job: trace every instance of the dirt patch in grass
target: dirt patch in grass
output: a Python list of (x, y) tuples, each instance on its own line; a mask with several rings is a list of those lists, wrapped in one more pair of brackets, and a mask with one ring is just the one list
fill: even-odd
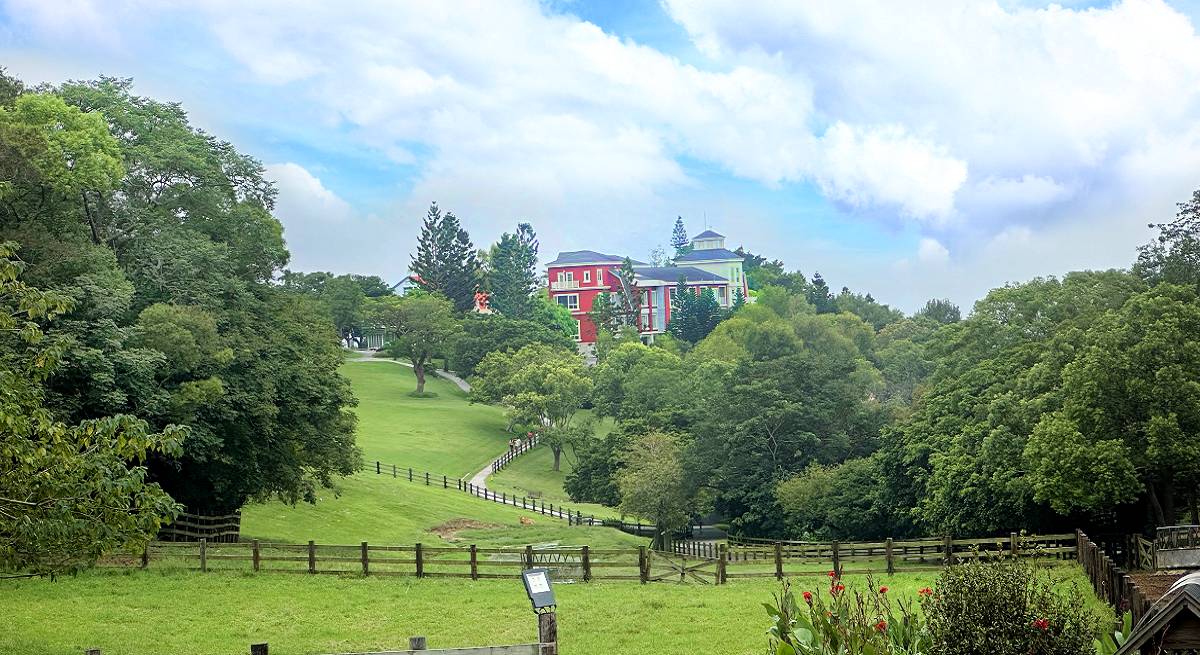
[(490, 529), (506, 527), (502, 525), (493, 523), (487, 523), (471, 519), (461, 518), (456, 518), (429, 529), (430, 532), (448, 541), (456, 541), (458, 531), (474, 529)]
[(1182, 572), (1170, 571), (1161, 571), (1157, 572), (1138, 572), (1129, 574), (1147, 599), (1154, 600), (1160, 598), (1170, 587), (1173, 583), (1188, 573), (1187, 571)]

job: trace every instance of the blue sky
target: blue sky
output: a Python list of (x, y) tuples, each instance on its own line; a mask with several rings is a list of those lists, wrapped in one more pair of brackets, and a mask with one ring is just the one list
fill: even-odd
[(281, 191), (276, 214), (285, 226), (295, 269), (403, 275), (423, 212), (431, 200), (458, 214), (482, 247), (522, 220), (535, 224), (546, 262), (560, 250), (588, 248), (642, 257), (667, 240), (677, 214), (694, 233), (709, 225), (747, 247), (910, 311), (931, 297), (949, 297), (967, 307), (992, 286), (1075, 269), (1127, 267), (1151, 220), (1167, 220), (1200, 180), (1200, 40), (1194, 31), (1197, 4), (1146, 0), (1058, 5), (968, 0), (761, 3), (732, 0), (497, 0), (470, 2), (363, 2), (348, 10), (317, 1), (203, 2), (0, 0), (0, 64), (32, 84), (109, 75), (134, 77), (138, 93), (183, 103), (196, 123), (262, 160)]

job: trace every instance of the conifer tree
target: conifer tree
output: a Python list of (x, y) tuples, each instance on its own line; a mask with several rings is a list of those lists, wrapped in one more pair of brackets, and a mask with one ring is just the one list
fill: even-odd
[(533, 297), (538, 291), (536, 265), (539, 244), (532, 226), (527, 223), (520, 223), (515, 234), (504, 233), (499, 242), (493, 245), (488, 255), (489, 264), (487, 289), (491, 293), (490, 306), (504, 316), (524, 319), (531, 318)]
[(678, 258), (692, 250), (688, 236), (681, 216), (677, 216), (670, 242), (675, 251), (674, 257)]
[(418, 239), (417, 253), (413, 255), (411, 269), (419, 279), (419, 284), (427, 291), (442, 294), (453, 302), (457, 311), (466, 311), (472, 308), (481, 277), (481, 267), (476, 250), (468, 234), (451, 211), (442, 213), (436, 202), (431, 204)]

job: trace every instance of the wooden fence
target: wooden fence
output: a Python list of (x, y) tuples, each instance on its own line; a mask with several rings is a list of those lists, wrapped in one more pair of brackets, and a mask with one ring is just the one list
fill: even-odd
[(1076, 531), (1078, 545), (1077, 558), (1089, 579), (1097, 596), (1110, 604), (1119, 612), (1129, 610), (1135, 626), (1149, 608), (1151, 603), (1128, 573), (1117, 565), (1107, 554), (1081, 531)]
[(592, 515), (583, 515), (581, 511), (571, 509), (560, 504), (541, 502), (536, 499), (503, 492), (499, 493), (472, 484), (464, 480), (450, 477), (446, 475), (414, 470), (376, 461), (375, 470), (378, 475), (390, 475), (394, 478), (449, 490), (453, 481), (453, 490), (467, 493), (478, 498), (510, 506), (554, 518), (567, 520), (569, 525), (602, 525), (604, 522)]
[(981, 557), (1076, 557), (1075, 535), (1048, 535), (1012, 539), (907, 540), (843, 543), (804, 543), (788, 542), (690, 545), (691, 552), (653, 551), (644, 546), (619, 548), (561, 547), (459, 547), (418, 544), (404, 546), (315, 544), (284, 544), (259, 542), (215, 543), (154, 542), (139, 556), (108, 556), (99, 563), (103, 566), (323, 574), (350, 574), (483, 579), (519, 577), (524, 569), (538, 567), (549, 568), (557, 580), (602, 580), (673, 581), (723, 584), (730, 578), (785, 577), (835, 571), (839, 574), (925, 570)]
[(197, 541), (203, 538), (210, 542), (238, 542), (240, 537), (240, 512), (223, 516), (212, 516), (183, 513), (172, 522), (162, 527), (158, 534), (158, 539), (162, 541)]
[(491, 468), (492, 474), (501, 470), (519, 456), (530, 451), (538, 445), (539, 441), (539, 437), (535, 436), (531, 439), (521, 439), (505, 453), (492, 462)]

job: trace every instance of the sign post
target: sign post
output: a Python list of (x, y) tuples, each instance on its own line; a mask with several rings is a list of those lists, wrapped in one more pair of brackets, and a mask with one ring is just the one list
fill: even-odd
[(543, 568), (525, 569), (522, 574), (522, 579), (533, 609), (538, 616), (538, 624), (539, 642), (541, 646), (541, 655), (557, 655), (557, 638), (556, 603), (548, 570)]

